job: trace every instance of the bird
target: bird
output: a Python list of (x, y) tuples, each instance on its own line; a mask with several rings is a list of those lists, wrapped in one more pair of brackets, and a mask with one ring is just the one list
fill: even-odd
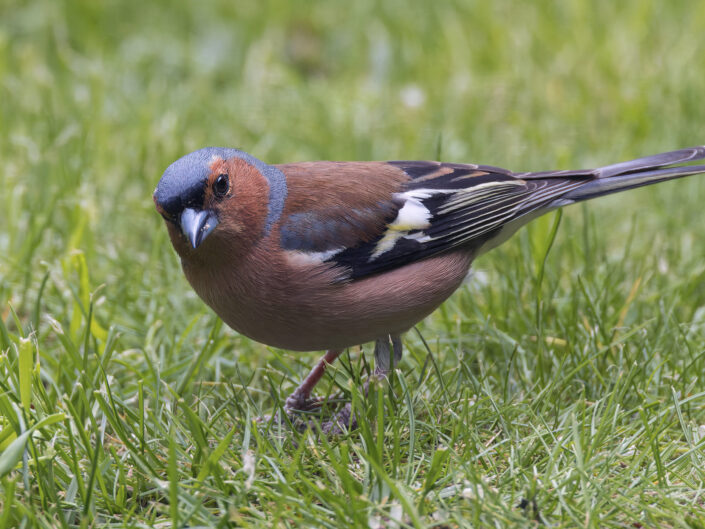
[[(312, 409), (319, 401), (311, 393), (327, 368), (347, 348), (374, 341), (375, 376), (386, 377), (402, 357), (401, 335), (431, 313), (462, 284), (474, 259), (505, 241), (522, 226), (541, 215), (561, 207), (626, 190), (705, 172), (705, 165), (686, 165), (705, 158), (705, 146), (696, 146), (591, 169), (532, 172), (515, 172), (487, 165), (430, 161), (316, 161), (271, 165), (235, 148), (205, 147), (180, 157), (166, 168), (152, 196), (157, 210), (162, 216), (188, 282), (205, 303), (232, 329), (264, 345), (295, 351), (326, 351), (321, 359), (287, 399), (283, 408), (288, 416)], [(356, 425), (349, 404), (321, 428), (331, 433)]]

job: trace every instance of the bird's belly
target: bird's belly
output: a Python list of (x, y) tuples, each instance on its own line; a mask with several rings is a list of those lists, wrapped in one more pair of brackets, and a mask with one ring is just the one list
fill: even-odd
[(369, 342), (389, 334), (399, 334), (406, 331), (433, 311), (462, 283), (472, 260), (472, 255), (464, 250), (427, 259), (387, 272), (348, 283), (331, 284), (328, 280), (316, 281), (315, 275), (302, 284), (300, 273), (292, 269), (286, 278), (278, 278), (275, 287), (265, 284), (273, 279), (253, 276), (248, 270), (227, 297), (222, 292), (207, 291), (192, 283), (197, 292), (230, 327), (256, 341), (279, 348), (304, 351), (340, 349)]

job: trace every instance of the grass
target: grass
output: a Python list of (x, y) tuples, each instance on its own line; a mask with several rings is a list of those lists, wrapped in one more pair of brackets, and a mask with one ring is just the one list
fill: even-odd
[(690, 1), (558, 2), (291, 1), (279, 0), (194, 3), (38, 0), (0, 5), (0, 527), (509, 527), (704, 527), (705, 453), (705, 248), (703, 241), (705, 183), (696, 176), (566, 209), (551, 248), (556, 216), (545, 217), (475, 264), (473, 277), (447, 303), (405, 337), (405, 357), (390, 386), (363, 397), (356, 388), (369, 369), (370, 347), (351, 349), (318, 389), (321, 394), (343, 391), (364, 417), (358, 429), (337, 439), (257, 425), (253, 419), (274, 410), (320, 355), (297, 354), (256, 344), (223, 326), (188, 287), (150, 197), (162, 170), (180, 155), (205, 145), (238, 146), (271, 163), (313, 159), (433, 159), (487, 163), (522, 170), (592, 166), (705, 142), (704, 4)]

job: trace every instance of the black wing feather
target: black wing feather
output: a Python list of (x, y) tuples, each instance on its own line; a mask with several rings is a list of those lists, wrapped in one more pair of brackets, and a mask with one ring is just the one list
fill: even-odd
[[(346, 248), (326, 261), (346, 269), (345, 279), (349, 280), (369, 276), (460, 247), (478, 248), (497, 235), (509, 223), (522, 217), (527, 221), (535, 214), (568, 204), (620, 191), (671, 179), (705, 172), (705, 166), (681, 165), (675, 168), (671, 166), (705, 158), (705, 145), (641, 158), (594, 169), (516, 173), (492, 166), (469, 164), (456, 164), (422, 161), (397, 161), (389, 163), (404, 171), (410, 178), (395, 197), (398, 206), (397, 217), (388, 224), (386, 231), (374, 239)], [(415, 205), (417, 225), (404, 226), (400, 219), (406, 204)]]
[(380, 245), (385, 237), (390, 237), (390, 230), (366, 243), (347, 248), (328, 260), (348, 270), (347, 279), (355, 279), (382, 272), (462, 246), (479, 247), (498, 233), (506, 223), (541, 207), (583, 182), (566, 179), (526, 181), (516, 177), (510, 171), (489, 166), (414, 161), (410, 162), (390, 162), (406, 172), (411, 177), (397, 196), (415, 199), (428, 211), (429, 226), (417, 229), (410, 229), (398, 235), (389, 249), (380, 252)]

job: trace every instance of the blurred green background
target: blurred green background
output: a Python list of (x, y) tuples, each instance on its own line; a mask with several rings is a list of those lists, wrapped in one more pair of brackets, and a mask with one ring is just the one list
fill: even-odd
[[(448, 404), (434, 390), (453, 386), (452, 402), (478, 402), (470, 416), (424, 418), (440, 427), (417, 452), (407, 453), (408, 425), (399, 424), (393, 450), (416, 471), (390, 469), (387, 482), (372, 463), (360, 489), (335, 481), (341, 469), (317, 477), (321, 484), (283, 487), (272, 469), (258, 471), (254, 486), (241, 471), (248, 449), (286, 466), (298, 459), (302, 475), (323, 462), (290, 448), (251, 439), (248, 419), (272, 408), (317, 357), (268, 349), (223, 328), (189, 289), (150, 196), (164, 168), (181, 155), (206, 145), (238, 147), (269, 163), (315, 160), (437, 159), (490, 164), (520, 170), (583, 168), (705, 143), (705, 1), (431, 1), (414, 0), (181, 2), (8, 0), (0, 3), (0, 354), (0, 448), (41, 419), (62, 412), (66, 418), (37, 432), (26, 461), (1, 479), (0, 522), (39, 524), (142, 524), (189, 519), (191, 523), (340, 524), (347, 520), (388, 520), (395, 501), (401, 501), (405, 524), (449, 526), (532, 522), (519, 500), (538, 497), (543, 518), (558, 524), (592, 526), (640, 522), (686, 526), (699, 516), (681, 505), (702, 503), (689, 493), (703, 483), (698, 470), (677, 458), (700, 444), (683, 431), (704, 422), (701, 400), (693, 399), (685, 419), (664, 402), (698, 393), (705, 310), (703, 225), (705, 186), (697, 177), (612, 197), (566, 211), (541, 286), (536, 281), (553, 218), (544, 219), (477, 263), (478, 275), (420, 329), (436, 354), (439, 378), (418, 389), (416, 408), (441, 410)], [(565, 413), (573, 413), (566, 437), (597, 420), (611, 421), (604, 454), (634, 444), (638, 459), (620, 479), (611, 474), (615, 458), (597, 459), (595, 474), (568, 460), (563, 466), (534, 455), (516, 459), (529, 438), (549, 452)], [(40, 368), (33, 376), (33, 410), (21, 408), (20, 336), (31, 336)], [(444, 486), (473, 493), (418, 498), (418, 476), (439, 468), (439, 442), (455, 450), (443, 463)], [(409, 333), (408, 386), (422, 384), (425, 354), (416, 335)], [(226, 452), (226, 470), (204, 464), (214, 443), (235, 425), (235, 448)], [(584, 408), (604, 398), (621, 406), (618, 420)], [(176, 490), (162, 483), (188, 482), (204, 467), (215, 482)], [(659, 443), (673, 440), (674, 468), (660, 461)], [(637, 368), (624, 389), (612, 383)], [(630, 498), (626, 509), (613, 506), (620, 493)], [(295, 504), (302, 494), (320, 509)], [(476, 487), (489, 483), (483, 502)], [(349, 373), (336, 374), (344, 390)], [(491, 457), (481, 448), (498, 442)], [(141, 451), (125, 440), (139, 438)], [(561, 496), (568, 481), (577, 487)]]

